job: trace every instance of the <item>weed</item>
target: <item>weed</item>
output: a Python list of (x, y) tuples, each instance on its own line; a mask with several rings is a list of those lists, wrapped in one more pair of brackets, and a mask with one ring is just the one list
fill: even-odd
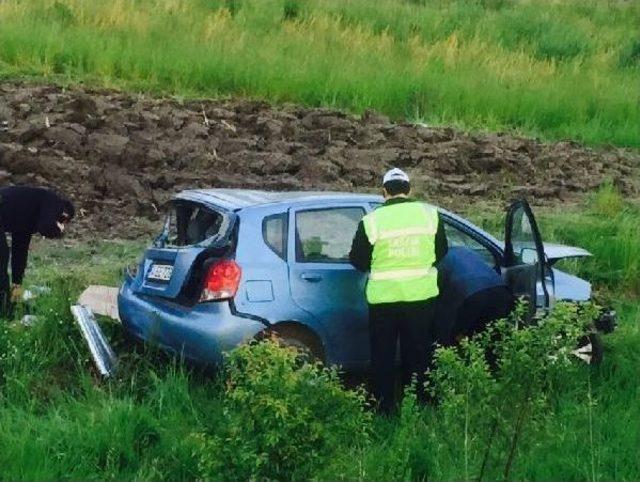
[(596, 214), (605, 216), (614, 217), (621, 213), (624, 207), (624, 203), (623, 198), (619, 190), (610, 181), (601, 186), (599, 190), (592, 196), (591, 203), (591, 210)]
[(629, 43), (627, 47), (621, 52), (619, 60), (619, 65), (625, 68), (632, 67), (636, 67), (640, 66), (640, 39), (636, 39)]
[(285, 0), (283, 8), (283, 18), (286, 20), (292, 20), (296, 19), (299, 15), (301, 9), (300, 0)]

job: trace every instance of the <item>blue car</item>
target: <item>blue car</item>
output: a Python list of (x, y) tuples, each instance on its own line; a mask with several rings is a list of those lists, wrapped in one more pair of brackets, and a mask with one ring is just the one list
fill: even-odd
[[(118, 296), (119, 314), (126, 329), (137, 338), (152, 342), (192, 360), (216, 364), (221, 361), (223, 353), (245, 342), (274, 333), (285, 343), (303, 348), (327, 363), (339, 365), (348, 371), (365, 369), (369, 362), (368, 320), (364, 289), (367, 277), (353, 268), (348, 260), (352, 239), (361, 218), (384, 201), (380, 196), (331, 192), (270, 192), (229, 189), (186, 190), (174, 197), (164, 227), (137, 267), (129, 270)], [(457, 215), (441, 210), (449, 245), (468, 247), (506, 279), (515, 295), (527, 297), (538, 311), (544, 311), (557, 300), (585, 301), (591, 299), (591, 287), (589, 282), (552, 267), (561, 258), (590, 256), (584, 249), (542, 243), (530, 207), (522, 201), (512, 205), (507, 217), (505, 244)]]

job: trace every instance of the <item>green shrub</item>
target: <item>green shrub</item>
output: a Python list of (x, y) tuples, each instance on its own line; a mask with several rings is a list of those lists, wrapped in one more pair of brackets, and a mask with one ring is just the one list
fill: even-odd
[(283, 348), (270, 340), (238, 348), (227, 357), (225, 370), (226, 392), (223, 401), (224, 424), (220, 432), (199, 435), (202, 477), (229, 480), (266, 479), (307, 479), (334, 454), (348, 446), (366, 442), (369, 435), (371, 416), (365, 409), (365, 396), (361, 390), (350, 391), (342, 388), (337, 372), (319, 365), (301, 362), (295, 350)]
[(558, 303), (550, 314), (536, 323), (523, 326), (524, 306), (520, 305), (509, 320), (500, 320), (475, 337), (463, 340), (459, 347), (438, 349), (436, 353), (436, 367), (430, 378), (430, 388), (439, 405), (437, 416), (440, 432), (448, 435), (442, 441), (447, 451), (458, 454), (458, 459), (464, 462), (464, 472), (459, 475), (466, 479), (487, 477), (493, 479), (510, 477), (520, 445), (536, 431), (550, 415), (550, 398), (554, 396), (553, 390), (563, 386), (572, 376), (577, 360), (572, 354), (578, 340), (590, 327), (597, 310), (596, 306)]
[[(516, 465), (517, 454), (531, 450), (534, 444), (544, 444), (543, 431), (554, 418), (557, 401), (576, 385), (575, 379), (581, 364), (572, 354), (578, 338), (592, 321), (596, 308), (589, 304), (581, 305), (562, 303), (556, 305), (551, 313), (536, 324), (522, 325), (524, 308), (520, 307), (509, 320), (498, 321), (482, 334), (462, 341), (461, 346), (437, 349), (435, 368), (431, 371), (427, 387), (434, 401), (426, 406), (418, 405), (413, 387), (406, 390), (398, 418), (376, 422), (374, 442), (365, 447), (361, 454), (352, 451), (332, 462), (320, 478), (329, 479), (339, 477), (346, 480), (361, 478), (376, 480), (492, 480), (522, 477)], [(581, 418), (586, 414), (583, 405), (588, 399), (583, 396), (576, 401)], [(587, 386), (578, 384), (578, 390), (583, 394)], [(587, 424), (586, 419), (582, 418), (573, 422)]]

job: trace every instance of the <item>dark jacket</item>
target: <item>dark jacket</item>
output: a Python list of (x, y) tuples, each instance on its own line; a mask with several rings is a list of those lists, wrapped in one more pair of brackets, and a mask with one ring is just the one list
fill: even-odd
[(451, 248), (437, 266), (440, 292), (438, 307), (436, 330), (438, 342), (444, 345), (449, 345), (453, 343), (456, 336), (477, 331), (492, 320), (506, 316), (511, 309), (512, 299), (509, 288), (495, 269), (486, 264), (485, 260), (470, 248), (460, 246)]
[[(349, 257), (351, 264), (360, 271), (365, 272), (370, 271), (373, 246), (370, 242), (366, 234), (363, 221), (360, 220), (352, 245)], [(436, 264), (446, 255), (448, 247), (442, 217), (440, 219), (435, 239)], [(417, 202), (409, 198), (393, 198), (386, 201), (381, 207), (408, 202)]]
[(452, 300), (463, 300), (476, 293), (487, 289), (506, 285), (499, 274), (491, 267), (476, 253), (472, 249), (465, 247), (452, 247), (447, 254), (437, 265), (441, 292), (446, 293), (446, 297)]
[[(0, 236), (4, 237), (7, 232), (12, 234), (11, 254), (12, 282), (19, 285), (22, 281), (27, 262), (28, 252), (31, 236), (38, 233), (48, 238), (60, 238), (63, 234), (56, 223), (61, 220), (62, 213), (66, 212), (72, 218), (74, 214), (74, 209), (72, 203), (52, 191), (42, 188), (24, 186), (0, 187)], [(6, 271), (7, 266), (0, 266), (0, 270)], [(3, 259), (8, 259), (8, 253), (4, 253)], [(6, 242), (0, 244), (6, 250)]]

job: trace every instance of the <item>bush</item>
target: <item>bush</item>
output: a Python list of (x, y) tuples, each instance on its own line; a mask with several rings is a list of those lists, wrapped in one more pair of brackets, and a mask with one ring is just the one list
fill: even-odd
[(268, 479), (307, 479), (335, 453), (368, 440), (372, 415), (365, 411), (365, 394), (360, 390), (345, 390), (341, 385), (337, 372), (319, 365), (302, 362), (295, 350), (281, 347), (274, 342), (268, 340), (242, 347), (232, 352), (227, 358), (224, 373), (226, 395), (222, 402), (225, 422), (220, 430), (213, 434), (197, 434), (202, 477), (227, 480)]
[[(417, 404), (414, 387), (406, 389), (398, 417), (376, 422), (375, 432), (376, 440), (359, 453), (351, 451), (336, 459), (321, 475), (320, 479), (423, 480), (499, 480), (511, 478), (525, 478), (515, 465), (518, 454), (544, 444), (544, 431), (554, 419), (557, 403), (575, 383), (578, 368), (582, 365), (572, 354), (579, 337), (592, 321), (596, 306), (561, 303), (556, 305), (550, 314), (537, 324), (522, 326), (524, 308), (520, 307), (510, 319), (496, 322), (485, 332), (463, 341), (459, 347), (439, 348), (436, 352), (436, 364), (430, 374), (427, 388), (434, 402), (424, 407)], [(581, 397), (576, 403), (581, 404), (588, 397)], [(578, 423), (588, 424), (583, 417)]]
[(580, 337), (590, 328), (597, 311), (596, 306), (558, 303), (549, 315), (535, 324), (522, 327), (524, 306), (520, 305), (510, 320), (500, 320), (472, 339), (465, 339), (459, 347), (438, 349), (436, 353), (436, 367), (430, 379), (432, 393), (439, 403), (438, 417), (441, 432), (448, 435), (442, 442), (448, 450), (459, 455), (459, 460), (464, 460), (464, 478), (509, 478), (521, 443), (536, 430), (549, 415), (550, 399), (556, 388), (573, 375), (572, 369), (577, 359), (572, 354)]

